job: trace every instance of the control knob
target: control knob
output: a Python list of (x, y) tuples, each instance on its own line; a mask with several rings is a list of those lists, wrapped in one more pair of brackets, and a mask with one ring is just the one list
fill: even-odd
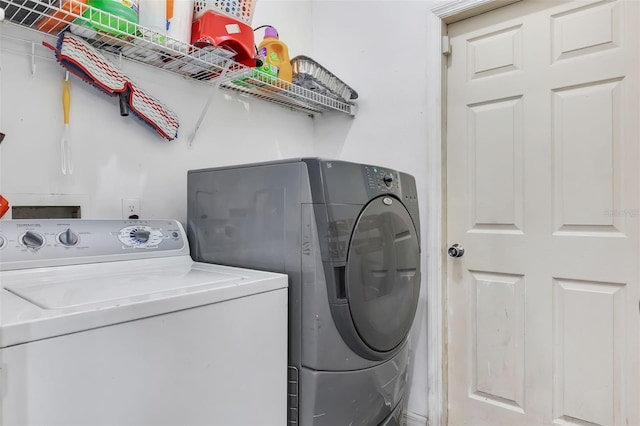
[(0, 235), (0, 249), (1, 249), (5, 246), (6, 242), (5, 238), (4, 237)]
[(151, 233), (149, 231), (141, 229), (138, 229), (134, 231), (133, 236), (134, 237), (136, 241), (140, 242), (145, 243), (149, 240), (150, 236)]
[(22, 236), (21, 240), (22, 244), (28, 248), (32, 248), (34, 249), (41, 248), (44, 244), (44, 236), (32, 231), (28, 231)]
[(393, 183), (393, 176), (390, 172), (389, 174), (387, 174), (383, 177), (383, 181), (387, 187), (391, 187)]
[(69, 227), (67, 230), (63, 232), (58, 235), (58, 240), (63, 246), (67, 246), (68, 247), (76, 245), (78, 242), (78, 237)]

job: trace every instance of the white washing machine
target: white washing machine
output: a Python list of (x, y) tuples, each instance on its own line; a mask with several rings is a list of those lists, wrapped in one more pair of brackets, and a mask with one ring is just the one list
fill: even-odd
[(5, 425), (283, 425), (287, 421), (287, 276), (281, 274), (192, 262), (185, 233), (179, 222), (168, 220), (0, 220), (0, 316), (0, 367), (1, 399), (0, 424)]

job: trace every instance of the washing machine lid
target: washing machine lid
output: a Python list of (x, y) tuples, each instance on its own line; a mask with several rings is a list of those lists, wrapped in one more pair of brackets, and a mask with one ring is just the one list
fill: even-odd
[(350, 315), (358, 335), (368, 347), (378, 352), (388, 352), (402, 343), (411, 328), (417, 307), (420, 285), (420, 252), (418, 238), (414, 224), (407, 210), (398, 199), (390, 196), (380, 196), (365, 206), (358, 219), (352, 235), (347, 257), (346, 274), (347, 295)]
[(133, 264), (101, 264), (54, 268), (47, 270), (32, 271), (21, 279), (4, 285), (5, 289), (43, 309), (80, 309), (88, 305), (101, 307), (114, 306), (148, 298), (157, 298), (189, 291), (205, 286), (216, 286), (235, 285), (243, 280), (243, 276), (202, 269), (184, 262), (178, 263), (152, 261), (154, 262), (137, 262)]
[(169, 258), (111, 262), (9, 271), (0, 272), (0, 282), (4, 288), (1, 295), (0, 348), (12, 345), (142, 318), (225, 301), (288, 287), (286, 275), (240, 268), (193, 262), (189, 256), (178, 256)]

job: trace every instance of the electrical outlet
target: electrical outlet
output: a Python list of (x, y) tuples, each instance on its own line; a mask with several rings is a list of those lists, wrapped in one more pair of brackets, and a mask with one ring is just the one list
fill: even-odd
[(123, 198), (122, 201), (122, 218), (127, 219), (136, 219), (140, 218), (140, 198)]

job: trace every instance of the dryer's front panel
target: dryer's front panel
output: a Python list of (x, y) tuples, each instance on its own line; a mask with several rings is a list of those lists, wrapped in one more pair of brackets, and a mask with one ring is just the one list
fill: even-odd
[(346, 293), (352, 320), (358, 335), (368, 347), (379, 352), (387, 352), (397, 347), (403, 340), (409, 331), (415, 315), (420, 285), (420, 254), (417, 235), (408, 212), (398, 200), (392, 197), (383, 196), (375, 199), (365, 207), (354, 230), (348, 252), (346, 271)]

